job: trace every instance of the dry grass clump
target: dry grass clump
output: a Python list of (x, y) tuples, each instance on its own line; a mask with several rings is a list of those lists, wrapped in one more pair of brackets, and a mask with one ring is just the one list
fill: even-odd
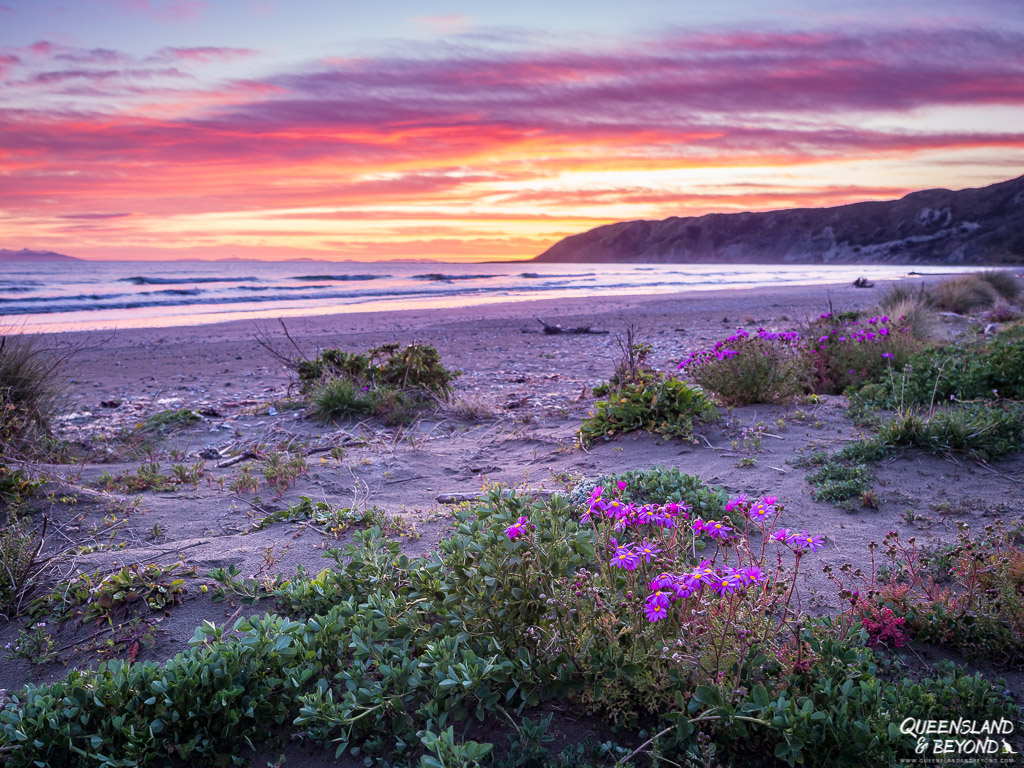
[(915, 290), (914, 286), (898, 283), (890, 288), (879, 303), (879, 311), (894, 319), (904, 318), (901, 324), (909, 328), (915, 338), (925, 341), (934, 338), (937, 327), (937, 319), (931, 296), (924, 289), (923, 285)]
[(0, 456), (14, 452), (31, 452), (34, 440), (50, 433), (50, 425), (59, 408), (64, 392), (63, 381), (55, 374), (62, 360), (42, 349), (36, 337), (12, 333), (9, 329), (0, 330)]
[(987, 270), (976, 274), (977, 278), (991, 285), (997, 292), (1000, 296), (1008, 302), (1012, 302), (1016, 300), (1020, 293), (1020, 286), (1018, 280), (1012, 272), (1005, 270)]
[(960, 314), (965, 314), (993, 306), (1000, 294), (992, 282), (977, 275), (966, 275), (944, 281), (933, 287), (930, 292), (931, 298), (939, 309)]

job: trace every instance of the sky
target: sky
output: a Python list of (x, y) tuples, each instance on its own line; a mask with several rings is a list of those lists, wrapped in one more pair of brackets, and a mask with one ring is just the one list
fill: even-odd
[(916, 189), (978, 187), (1024, 174), (1024, 8), (1019, 0), (862, 0), (854, 3), (829, 0), (631, 0), (519, 0), (505, 3), (404, 0), (0, 0), (0, 248), (51, 250), (87, 259), (282, 259), (483, 261), (532, 258), (565, 236), (613, 221), (831, 205), (897, 198)]

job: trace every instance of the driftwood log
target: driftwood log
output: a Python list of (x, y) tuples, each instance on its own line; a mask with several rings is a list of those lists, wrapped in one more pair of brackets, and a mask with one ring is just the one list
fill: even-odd
[[(481, 500), (487, 498), (488, 492), (452, 492), (439, 494), (436, 498), (436, 502), (440, 504), (456, 504)], [(505, 488), (502, 492), (502, 496), (506, 498), (514, 494), (525, 496), (533, 496), (539, 498), (549, 498), (557, 492), (545, 489), (521, 489), (517, 490)]]
[(563, 328), (559, 325), (551, 325), (540, 318), (536, 316), (537, 321), (543, 326), (543, 333), (548, 334), (609, 334), (608, 330), (596, 330), (589, 326), (569, 328)]

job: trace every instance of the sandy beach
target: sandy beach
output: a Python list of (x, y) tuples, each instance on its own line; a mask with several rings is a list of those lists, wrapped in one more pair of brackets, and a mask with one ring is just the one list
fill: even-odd
[[(729, 491), (777, 495), (786, 508), (787, 526), (826, 536), (827, 545), (805, 569), (799, 599), (805, 611), (824, 611), (837, 605), (835, 590), (821, 572), (825, 564), (866, 563), (868, 544), (892, 529), (923, 542), (953, 539), (957, 520), (1024, 519), (1019, 506), (1004, 503), (1020, 494), (1024, 463), (1020, 455), (990, 466), (914, 453), (877, 467), (878, 508), (849, 512), (813, 499), (805, 474), (792, 463), (811, 450), (833, 450), (861, 434), (848, 417), (843, 396), (826, 396), (814, 403), (721, 409), (721, 421), (702, 430), (696, 445), (638, 432), (582, 449), (575, 434), (593, 404), (592, 388), (612, 374), (626, 327), (652, 346), (654, 367), (672, 372), (682, 358), (739, 328), (795, 330), (825, 311), (873, 308), (889, 283), (862, 290), (848, 285), (486, 305), (459, 310), (370, 313), (198, 326), (62, 335), (55, 343), (82, 347), (68, 364), (69, 393), (60, 435), (90, 452), (83, 461), (42, 467), (71, 486), (96, 488), (102, 477), (135, 471), (142, 462), (202, 464), (202, 480), (170, 491), (90, 497), (68, 506), (60, 494), (43, 505), (51, 521), (51, 541), (119, 544), (80, 553), (61, 567), (68, 571), (103, 571), (133, 563), (182, 564), (196, 575), (188, 579), (183, 603), (158, 616), (153, 643), (114, 652), (160, 661), (183, 649), (201, 621), (224, 622), (251, 608), (210, 601), (202, 588), (211, 569), (235, 566), (246, 576), (291, 576), (301, 564), (314, 574), (325, 566), (324, 548), (345, 543), (295, 521), (253, 529), (261, 517), (306, 498), (347, 508), (378, 507), (398, 519), (403, 549), (411, 555), (428, 552), (452, 522), (445, 497), (477, 494), (486, 483), (502, 483), (543, 492), (562, 492), (584, 479), (655, 465), (673, 466)], [(292, 357), (326, 348), (360, 351), (387, 342), (435, 345), (445, 365), (463, 372), (456, 382), (454, 403), (403, 427), (389, 427), (372, 420), (320, 426), (292, 401), (295, 379), (259, 340)], [(0, 689), (15, 690), (27, 681), (51, 681), (105, 657), (90, 641), (97, 630), (68, 621), (53, 634), (60, 660), (38, 668), (18, 659), (0, 664)], [(260, 480), (256, 494), (232, 489), (241, 471), (272, 451), (303, 457), (304, 471), (280, 494)], [(156, 447), (134, 448), (119, 438), (157, 412), (183, 408), (203, 414), (200, 422), (171, 432)], [(735, 448), (736, 435), (761, 422), (767, 434), (755, 453)], [(590, 327), (608, 334), (545, 335), (537, 318), (566, 327)], [(0, 646), (15, 638), (16, 624), (0, 624)], [(320, 764), (305, 755), (288, 764)]]

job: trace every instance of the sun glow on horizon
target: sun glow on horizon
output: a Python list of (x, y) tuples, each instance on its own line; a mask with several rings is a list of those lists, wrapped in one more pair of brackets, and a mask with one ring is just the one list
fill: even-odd
[[(143, 34), (125, 51), (88, 43), (99, 28), (53, 35), (56, 43), (0, 32), (0, 72), (5, 110), (0, 126), (0, 217), (4, 248), (53, 250), (85, 258), (278, 258), (483, 260), (532, 258), (565, 236), (614, 221), (889, 200), (920, 188), (980, 186), (1020, 175), (1024, 161), (1024, 31), (977, 14), (973, 27), (906, 19), (883, 30), (866, 11), (860, 22), (803, 15), (805, 28), (753, 23), (750, 6), (729, 2), (735, 28), (697, 23), (656, 34), (624, 31), (617, 37), (554, 36), (482, 25), (477, 15), (450, 12), (409, 16), (409, 39), (334, 51), (321, 39), (311, 59), (225, 30), (219, 12), (176, 18), (173, 27), (154, 5), (154, 27), (133, 16)], [(299, 31), (295, 17), (267, 9), (283, 30)], [(17, 9), (27, 30), (37, 21), (31, 9)], [(200, 45), (188, 32), (197, 23), (205, 31)], [(82, 19), (53, 9), (55, 19)]]

